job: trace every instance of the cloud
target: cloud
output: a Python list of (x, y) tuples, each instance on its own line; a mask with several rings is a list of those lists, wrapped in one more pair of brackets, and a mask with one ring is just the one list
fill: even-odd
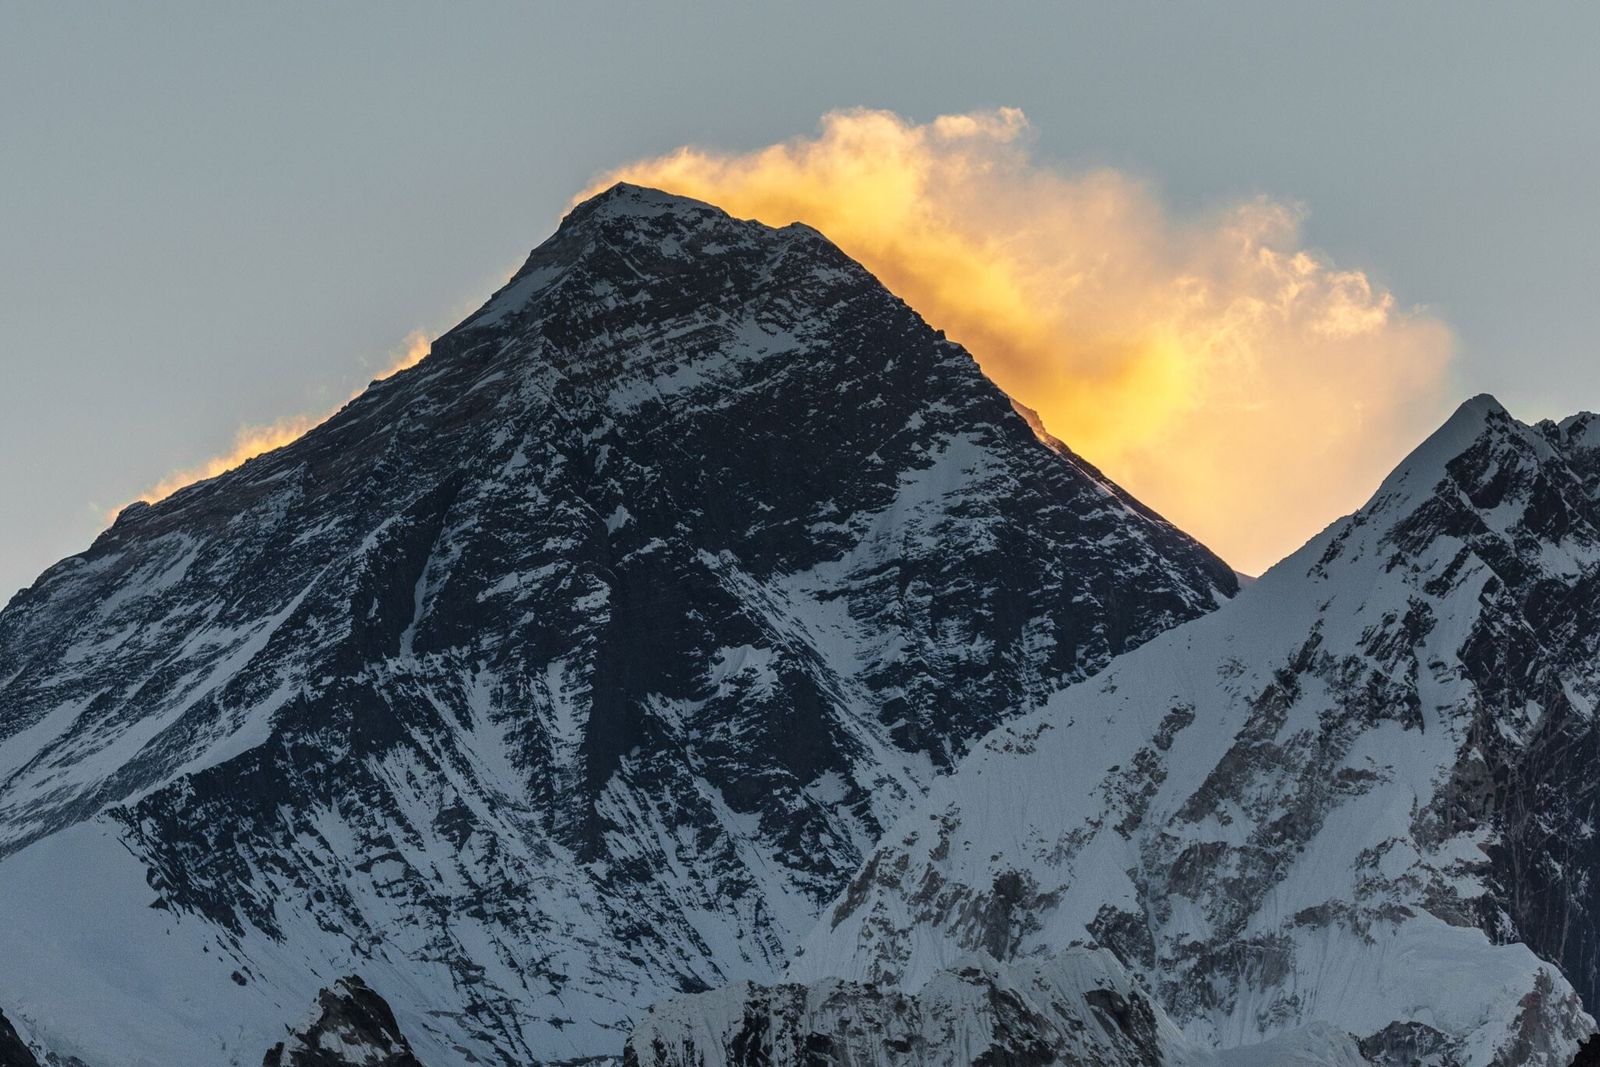
[[(241, 465), (248, 460), (289, 444), (332, 416), (338, 408), (316, 415), (296, 415), (280, 419), (266, 425), (244, 426), (237, 431), (233, 445), (229, 450), (195, 465), (172, 472), (135, 499), (155, 503), (196, 482), (218, 476)], [(376, 376), (379, 381), (419, 363), (431, 350), (431, 342), (422, 331), (412, 331), (405, 339), (401, 348), (390, 353), (384, 370)], [(109, 521), (127, 505), (122, 505), (108, 513)], [(353, 401), (363, 390), (357, 390), (347, 398)]]
[(778, 225), (801, 220), (823, 231), (935, 325), (966, 346), (997, 385), (1039, 413), (1047, 428), (1126, 487), (1246, 571), (1263, 569), (1365, 498), (1404, 451), (1442, 418), (1453, 338), (1445, 324), (1423, 312), (1405, 309), (1361, 271), (1338, 268), (1302, 245), (1300, 208), (1257, 197), (1202, 219), (1175, 219), (1149, 184), (1114, 169), (1069, 172), (1032, 159), (1025, 115), (1009, 108), (914, 123), (885, 110), (849, 110), (828, 114), (817, 135), (741, 154), (687, 147), (608, 172), (589, 192), (623, 179), (714, 202), (736, 215)]

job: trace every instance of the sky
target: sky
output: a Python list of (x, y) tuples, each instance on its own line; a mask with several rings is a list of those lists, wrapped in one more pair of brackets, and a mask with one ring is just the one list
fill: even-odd
[[(783, 145), (794, 182), (807, 181), (840, 116), (883, 115), (932, 161), (908, 203), (962, 249), (978, 248), (1038, 315), (1005, 330), (883, 250), (885, 241), (857, 218), (840, 243), (899, 283), (930, 322), (961, 322), (985, 370), (1040, 408), (1052, 430), (1246, 570), (1256, 571), (1349, 508), (1459, 399), (1489, 390), (1524, 420), (1598, 407), (1600, 175), (1600, 8), (1588, 5), (1039, 3), (612, 4), (3, 4), (0, 24), (0, 599), (94, 539), (110, 510), (233, 449), (242, 431), (322, 415), (476, 307), (553, 227), (575, 196), (611, 174), (658, 174), (677, 147), (699, 146), (690, 180), (764, 210), (839, 210), (830, 198), (751, 184), (751, 161)], [(1303, 269), (1312, 302), (1271, 328), (1259, 326), (1189, 381), (1077, 394), (1096, 368), (1127, 369), (1104, 352), (1139, 345), (1141, 373), (1243, 307), (1275, 307), (1260, 272)], [(1089, 304), (1065, 296), (1057, 271), (1084, 264), (1111, 264)], [(1001, 172), (999, 184), (957, 183), (950, 165), (978, 160)], [(1319, 347), (1346, 305), (1374, 324)], [(1201, 314), (1173, 309), (1170, 286), (1199, 280)], [(955, 136), (939, 116), (964, 116), (977, 133)], [(1047, 226), (1017, 221), (1038, 196)], [(1095, 328), (1053, 349), (1049, 329), (1077, 330)], [(1339, 409), (1376, 421), (1354, 435)], [(1326, 392), (1346, 408), (1300, 409)], [(1243, 433), (1265, 433), (1296, 427), (1289, 444)], [(1029, 351), (1055, 376), (1041, 386)], [(1006, 237), (985, 245), (978, 223)]]

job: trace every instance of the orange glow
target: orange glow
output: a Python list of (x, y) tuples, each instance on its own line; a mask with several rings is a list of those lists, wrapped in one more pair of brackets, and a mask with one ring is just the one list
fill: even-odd
[[(335, 414), (336, 409), (315, 416), (301, 415), (284, 418), (264, 426), (245, 426), (238, 431), (232, 448), (197, 465), (172, 472), (137, 498), (148, 503), (156, 503), (188, 485), (220, 475), (241, 465), (248, 460), (289, 444)], [(431, 352), (431, 342), (422, 331), (414, 331), (406, 336), (403, 348), (390, 354), (388, 366), (376, 378), (381, 381), (418, 363)], [(119, 507), (110, 512), (108, 521), (123, 509)], [(363, 390), (355, 390), (348, 399), (354, 400)]]
[(266, 426), (244, 426), (237, 432), (232, 449), (193, 467), (172, 472), (138, 498), (149, 503), (155, 503), (190, 484), (220, 475), (255, 457), (283, 446), (297, 439), (324, 420), (326, 416), (316, 417), (296, 416), (278, 420)]
[(584, 196), (621, 179), (716, 203), (735, 215), (778, 225), (801, 220), (824, 232), (929, 320), (967, 347), (998, 386), (1038, 412), (1049, 431), (1241, 568), (1256, 573), (1365, 498), (1402, 453), (1442, 418), (1453, 338), (1444, 324), (1422, 312), (1404, 310), (1360, 271), (1340, 270), (1300, 245), (1298, 209), (1258, 198), (1202, 222), (1173, 220), (1151, 186), (1111, 169), (1069, 174), (1031, 160), (1023, 112), (1002, 109), (913, 123), (887, 111), (851, 110), (825, 115), (819, 135), (736, 155), (687, 147), (608, 172)]
[[(431, 352), (431, 342), (425, 333), (415, 330), (405, 337), (403, 349), (394, 355), (387, 369), (377, 376), (378, 380), (386, 379), (401, 371), (416, 365)], [(352, 397), (360, 394), (358, 390)]]

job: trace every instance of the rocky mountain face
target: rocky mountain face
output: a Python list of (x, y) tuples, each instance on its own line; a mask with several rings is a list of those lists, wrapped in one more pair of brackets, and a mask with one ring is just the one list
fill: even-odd
[(1181, 1038), (1161, 1013), (1108, 955), (1079, 949), (1044, 962), (1011, 967), (979, 954), (937, 973), (915, 994), (874, 989), (854, 982), (828, 980), (814, 985), (741, 986), (672, 1000), (653, 1009), (631, 1037), (624, 1060), (626, 1067), (763, 1067), (776, 1063), (847, 1067), (967, 1067), (974, 1064), (1018, 1066), (1057, 1064), (1067, 1067), (1138, 1067), (1167, 1063)]
[(417, 366), (378, 383), (302, 440), (152, 506), (134, 505), (86, 552), (56, 565), (0, 612), (0, 945), (0, 1000), (31, 1039), (97, 1067), (139, 1063), (254, 1063), (320, 989), (353, 972), (373, 983), (429, 1067), (567, 1061), (617, 1052), (632, 1022), (662, 994), (778, 977), (795, 943), (889, 825), (985, 732), (1166, 629), (1210, 611), (1237, 590), (1226, 566), (1030, 425), (969, 359), (814, 230), (740, 222), (707, 205), (622, 185), (576, 208), (511, 281)]
[(917, 1067), (1366, 1067), (1358, 1047), (1350, 1037), (1325, 1025), (1312, 1025), (1221, 1056), (1191, 1046), (1151, 997), (1105, 949), (1071, 948), (1052, 958), (1003, 965), (981, 951), (937, 972), (915, 994), (837, 979), (772, 986), (741, 985), (713, 992), (676, 998), (654, 1008), (630, 1038), (623, 1062), (628, 1067)]
[(318, 994), (316, 1016), (269, 1050), (261, 1067), (421, 1067), (387, 1003), (356, 975), (341, 979)]
[(0, 1012), (0, 1067), (39, 1067), (38, 1060), (6, 1017)]
[(1600, 672), (1600, 519), (1592, 416), (1526, 427), (1486, 396), (1469, 402), (1391, 476), (1362, 510), (1334, 525), (1214, 614), (1164, 634), (1026, 717), (1002, 725), (887, 836), (811, 935), (790, 974), (820, 990), (841, 979), (912, 992), (970, 951), (1029, 965), (1074, 944), (1105, 947), (1133, 972), (1189, 1041), (1208, 1049), (1244, 1045), (1313, 1023), (1350, 1034), (1370, 1064), (1565, 1067), (1596, 1024), (1583, 1007), (1600, 997), (1596, 903)]

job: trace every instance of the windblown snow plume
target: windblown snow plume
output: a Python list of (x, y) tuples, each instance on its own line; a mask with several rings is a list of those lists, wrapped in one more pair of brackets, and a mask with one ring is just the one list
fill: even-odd
[[(335, 413), (329, 410), (319, 415), (293, 415), (278, 419), (267, 425), (247, 425), (239, 428), (232, 448), (194, 466), (174, 471), (142, 494), (139, 499), (152, 504), (195, 482), (218, 476), (253, 458), (289, 444)], [(380, 380), (413, 366), (430, 353), (431, 345), (427, 335), (413, 330), (406, 338), (403, 349), (393, 353), (388, 367), (376, 377)], [(122, 509), (118, 506), (107, 518), (112, 519)], [(360, 395), (359, 389), (350, 398)]]
[(1031, 158), (1023, 112), (1009, 108), (914, 123), (885, 110), (843, 110), (823, 117), (820, 134), (742, 154), (690, 148), (624, 166), (596, 181), (596, 189), (622, 179), (714, 202), (735, 214), (779, 225), (798, 220), (816, 226), (974, 355), (994, 382), (1040, 414), (1048, 429), (1235, 564), (1257, 572), (1365, 498), (1396, 457), (1444, 415), (1440, 388), (1452, 348), (1451, 333), (1436, 318), (1405, 310), (1361, 271), (1339, 269), (1301, 245), (1299, 208), (1259, 198), (1203, 221), (1174, 220), (1150, 186), (1113, 169), (1071, 174)]

